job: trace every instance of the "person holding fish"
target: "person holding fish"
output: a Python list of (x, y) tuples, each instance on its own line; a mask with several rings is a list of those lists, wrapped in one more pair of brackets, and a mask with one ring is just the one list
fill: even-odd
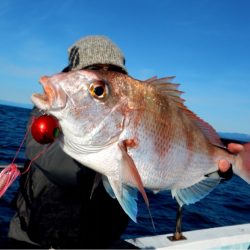
[[(185, 107), (177, 89), (177, 85), (170, 83), (171, 78), (152, 78), (143, 82), (130, 78), (125, 67), (125, 60), (119, 48), (104, 36), (90, 36), (77, 41), (69, 50), (69, 65), (61, 73), (51, 77), (42, 77), (41, 82), (45, 91), (44, 95), (33, 95), (32, 100), (38, 108), (34, 108), (33, 115), (40, 116), (39, 109), (55, 116), (60, 122), (63, 134), (59, 143), (53, 143), (48, 150), (32, 163), (31, 170), (21, 178), (21, 187), (17, 200), (17, 213), (10, 223), (9, 237), (18, 244), (24, 242), (36, 247), (71, 248), (108, 248), (122, 235), (128, 223), (128, 216), (135, 221), (137, 212), (136, 200), (137, 192), (133, 187), (140, 191), (149, 209), (149, 202), (144, 187), (157, 191), (170, 188), (179, 205), (193, 203), (205, 196), (219, 183), (220, 174), (230, 173), (231, 166), (234, 162), (234, 156), (226, 152), (212, 128)], [(26, 146), (26, 152), (29, 160), (44, 149), (29, 135)], [(227, 149), (234, 154), (245, 152), (245, 148), (238, 144), (230, 144)], [(186, 164), (195, 170), (187, 172), (193, 176), (184, 175)], [(176, 166), (176, 160), (181, 170), (169, 171)], [(153, 165), (157, 160), (158, 171)], [(169, 119), (170, 123), (165, 124), (165, 118)], [(159, 135), (158, 130), (167, 132)], [(188, 127), (189, 135), (185, 134)], [(204, 163), (201, 167), (200, 160)], [(148, 145), (146, 149), (143, 145)]]

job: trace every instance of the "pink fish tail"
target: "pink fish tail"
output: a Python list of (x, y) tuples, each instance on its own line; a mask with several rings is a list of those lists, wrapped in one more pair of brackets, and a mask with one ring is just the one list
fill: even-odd
[(243, 145), (243, 149), (244, 148), (236, 157), (236, 161), (234, 167), (233, 165), (233, 169), (234, 173), (241, 177), (243, 179), (250, 184), (250, 143), (247, 143)]

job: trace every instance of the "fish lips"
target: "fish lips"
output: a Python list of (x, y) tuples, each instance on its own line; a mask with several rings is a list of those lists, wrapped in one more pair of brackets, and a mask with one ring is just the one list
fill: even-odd
[(59, 84), (54, 84), (50, 82), (49, 77), (45, 76), (44, 76), (40, 78), (40, 82), (43, 88), (44, 92), (43, 94), (35, 93), (32, 95), (31, 99), (32, 101), (39, 109), (47, 111), (50, 110), (54, 110), (63, 109), (66, 105), (67, 100), (67, 96), (65, 92), (61, 87)]

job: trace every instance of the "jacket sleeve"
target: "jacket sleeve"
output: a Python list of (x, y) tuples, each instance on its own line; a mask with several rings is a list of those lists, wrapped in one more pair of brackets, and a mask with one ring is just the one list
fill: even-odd
[[(29, 160), (31, 160), (33, 165), (34, 165), (44, 172), (45, 175), (54, 182), (61, 185), (77, 185), (77, 174), (81, 169), (81, 174), (85, 168), (85, 172), (91, 171), (73, 159), (65, 153), (63, 151), (60, 146), (58, 142), (53, 142), (51, 146), (46, 150), (47, 145), (43, 145), (36, 142), (33, 138), (30, 131), (29, 132), (26, 141), (26, 155)], [(29, 128), (31, 125), (32, 118), (37, 117), (41, 115), (37, 108), (34, 108), (31, 115), (28, 125)], [(37, 159), (33, 160), (32, 159), (40, 154), (41, 154)], [(45, 153), (41, 153), (44, 149)]]

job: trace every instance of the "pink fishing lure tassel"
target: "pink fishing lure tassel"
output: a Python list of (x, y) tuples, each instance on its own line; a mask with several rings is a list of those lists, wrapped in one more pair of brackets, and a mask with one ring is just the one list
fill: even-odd
[(21, 174), (19, 170), (16, 165), (17, 164), (12, 163), (11, 164), (0, 172), (0, 198), (4, 195), (9, 186), (14, 182), (17, 177)]

